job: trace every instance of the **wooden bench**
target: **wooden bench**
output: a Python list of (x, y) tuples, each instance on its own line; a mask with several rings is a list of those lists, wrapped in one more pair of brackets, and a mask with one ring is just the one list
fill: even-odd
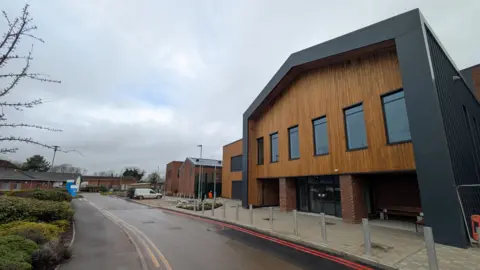
[(377, 210), (384, 215), (388, 221), (388, 214), (402, 216), (414, 217), (418, 217), (422, 211), (421, 208), (417, 207), (411, 207), (397, 206), (393, 206), (391, 207), (381, 208)]

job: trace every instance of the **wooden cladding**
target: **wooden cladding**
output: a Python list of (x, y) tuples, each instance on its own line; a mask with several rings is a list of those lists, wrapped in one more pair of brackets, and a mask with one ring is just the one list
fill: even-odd
[(242, 155), (243, 150), (242, 147), (243, 147), (242, 140), (239, 140), (234, 142), (223, 147), (223, 158), (222, 165), (223, 163), (222, 172), (222, 197), (227, 198), (231, 198), (232, 196), (231, 191), (232, 193), (232, 181), (238, 181), (242, 180), (242, 172), (240, 171), (235, 172), (231, 172), (231, 158), (237, 156)]
[[(249, 176), (249, 203), (258, 204), (258, 188), (257, 179), (312, 175), (321, 175), (404, 170), (415, 170), (412, 143), (387, 145), (387, 141), (381, 101), (381, 95), (402, 87), (401, 75), (396, 53), (394, 49), (374, 55), (360, 57), (339, 63), (308, 71), (298, 76), (289, 87), (282, 92), (260, 116), (249, 120), (249, 143), (248, 162)], [(343, 109), (362, 102), (366, 127), (368, 147), (361, 150), (347, 151), (346, 143), (344, 114)], [(264, 165), (257, 165), (257, 138), (262, 137), (269, 141), (269, 135), (275, 132), (279, 133), (279, 161), (271, 164), (269, 158), (265, 159)], [(328, 143), (329, 155), (314, 156), (313, 126), (311, 121), (322, 116), (327, 116)], [(300, 159), (289, 161), (288, 128), (297, 125), (299, 128), (299, 137)], [(265, 158), (270, 156), (270, 142), (265, 141), (264, 146)]]

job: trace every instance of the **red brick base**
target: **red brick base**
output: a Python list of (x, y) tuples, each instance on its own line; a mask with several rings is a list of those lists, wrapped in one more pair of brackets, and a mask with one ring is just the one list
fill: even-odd
[(292, 210), (296, 209), (296, 189), (295, 180), (290, 178), (280, 178), (279, 181), (279, 192), (280, 210), (283, 211), (292, 211)]
[(341, 175), (340, 178), (341, 200), (342, 210), (342, 216), (344, 221), (350, 223), (360, 223), (363, 218), (367, 218), (368, 214), (366, 205), (364, 197), (364, 181), (357, 177), (350, 175)]

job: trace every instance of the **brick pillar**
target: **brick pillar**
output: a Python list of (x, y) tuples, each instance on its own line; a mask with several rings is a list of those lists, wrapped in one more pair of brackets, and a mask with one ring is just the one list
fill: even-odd
[(280, 210), (283, 211), (291, 211), (295, 209), (296, 209), (296, 187), (295, 180), (291, 178), (280, 178), (279, 181), (279, 192)]
[(340, 178), (341, 200), (342, 212), (342, 216), (344, 221), (350, 223), (360, 223), (363, 218), (367, 218), (368, 214), (366, 205), (364, 197), (364, 184), (363, 180), (351, 175), (341, 175)]

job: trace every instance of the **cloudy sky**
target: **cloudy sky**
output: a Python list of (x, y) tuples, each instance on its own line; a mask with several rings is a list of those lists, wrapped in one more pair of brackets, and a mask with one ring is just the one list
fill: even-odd
[[(291, 53), (412, 9), (419, 7), (460, 70), (480, 62), (480, 35), (479, 26), (480, 0), (438, 0), (404, 1), (366, 0), (263, 1), (253, 0), (231, 1), (85, 0), (29, 0), (31, 13), (38, 28), (37, 35), (45, 40), (44, 44), (25, 39), (20, 49), (26, 51), (34, 42), (34, 58), (31, 71), (45, 73), (63, 82), (57, 85), (27, 81), (23, 81), (7, 99), (18, 101), (42, 98), (48, 102), (35, 108), (22, 111), (5, 111), (10, 121), (39, 124), (62, 129), (61, 134), (30, 129), (14, 130), (2, 130), (2, 135), (11, 134), (30, 136), (44, 143), (80, 151), (84, 155), (59, 153), (55, 163), (68, 163), (88, 169), (89, 173), (110, 170), (120, 171), (127, 166), (138, 166), (149, 172), (159, 168), (164, 173), (166, 163), (173, 160), (184, 160), (186, 156), (199, 156), (198, 144), (204, 144), (204, 157), (221, 159), (223, 145), (240, 138), (242, 130), (242, 114), (272, 76)], [(50, 161), (53, 151), (34, 146), (18, 144), (20, 151), (2, 158), (21, 161), (34, 154), (45, 155)], [(0, 7), (12, 16), (20, 14), (24, 0), (0, 0)], [(0, 31), (4, 33), (6, 25), (5, 21), (0, 21)]]

